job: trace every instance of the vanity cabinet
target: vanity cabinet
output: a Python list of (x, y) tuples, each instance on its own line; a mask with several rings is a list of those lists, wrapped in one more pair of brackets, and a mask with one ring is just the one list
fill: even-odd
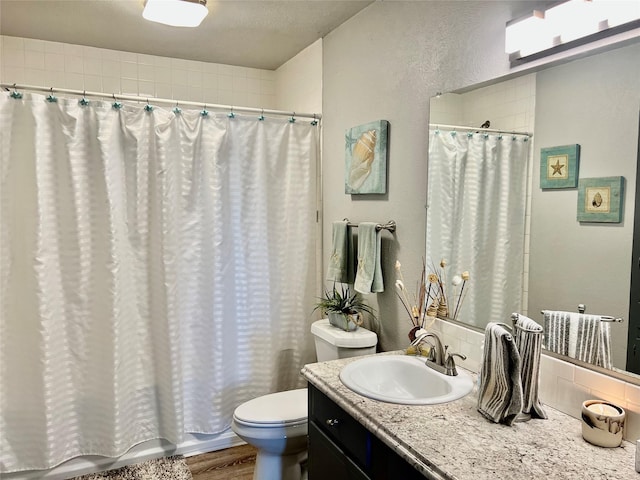
[(381, 480), (402, 478), (403, 480), (424, 479), (425, 477), (330, 399), (311, 384), (309, 384), (309, 429), (308, 466), (309, 480), (368, 480)]

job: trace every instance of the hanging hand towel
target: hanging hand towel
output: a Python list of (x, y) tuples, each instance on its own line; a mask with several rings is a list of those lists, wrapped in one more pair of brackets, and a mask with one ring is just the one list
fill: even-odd
[(516, 314), (514, 337), (515, 335), (515, 343), (521, 358), (521, 378), (523, 393), (523, 404), (522, 413), (546, 420), (547, 416), (538, 397), (538, 393), (541, 349), (542, 345), (543, 329), (539, 324), (524, 315)]
[(568, 312), (552, 311), (545, 310), (544, 313), (545, 348), (551, 352), (567, 356), (569, 355), (570, 320)]
[(477, 408), (480, 413), (493, 422), (511, 425), (522, 410), (522, 388), (520, 371), (521, 365), (521, 360), (512, 335), (503, 326), (490, 321), (485, 330), (483, 361), (481, 367), (481, 381), (478, 396)]
[(368, 222), (358, 224), (358, 261), (354, 288), (358, 292), (366, 294), (369, 293), (376, 293), (384, 291), (380, 254), (381, 241), (379, 232), (376, 229), (376, 223)]
[(329, 262), (326, 280), (335, 282), (352, 284), (355, 280), (355, 262), (352, 237), (350, 228), (347, 221), (337, 221), (332, 223), (332, 253)]
[(596, 364), (605, 368), (612, 369), (613, 367), (611, 359), (611, 345), (610, 322), (606, 322), (600, 321), (600, 345), (596, 359)]
[(569, 356), (582, 361), (611, 369), (611, 350), (609, 328), (601, 319), (600, 315), (590, 315), (573, 312), (543, 310), (545, 322), (545, 332), (546, 348), (553, 352)]

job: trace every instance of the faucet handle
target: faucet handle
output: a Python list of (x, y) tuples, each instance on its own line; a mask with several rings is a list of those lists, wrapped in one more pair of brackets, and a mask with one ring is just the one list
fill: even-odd
[(456, 356), (465, 361), (467, 357), (465, 355), (456, 353), (449, 353), (446, 357), (444, 364), (445, 370), (445, 374), (450, 376), (454, 376), (458, 375), (455, 363), (454, 358), (452, 358)]

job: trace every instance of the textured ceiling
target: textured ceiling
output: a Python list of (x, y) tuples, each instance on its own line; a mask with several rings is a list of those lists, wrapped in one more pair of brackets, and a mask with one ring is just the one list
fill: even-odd
[(141, 17), (144, 0), (0, 0), (0, 34), (76, 44), (133, 52), (273, 70), (370, 4), (374, 0), (282, 0), (278, 1), (260, 0), (208, 0), (209, 14), (198, 28), (176, 28), (148, 22)]

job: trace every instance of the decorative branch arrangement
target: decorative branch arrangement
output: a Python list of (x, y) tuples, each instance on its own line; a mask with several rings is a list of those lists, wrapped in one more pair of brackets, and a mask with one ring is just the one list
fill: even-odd
[[(447, 261), (443, 258), (437, 266), (432, 264), (428, 272), (424, 260), (420, 279), (417, 284), (415, 294), (409, 294), (405, 285), (400, 262), (396, 261), (395, 268), (397, 273), (396, 292), (413, 325), (412, 333), (421, 328), (430, 328), (436, 317), (457, 319), (458, 314), (469, 289), (465, 289), (470, 277), (469, 271), (465, 271), (460, 274), (454, 275), (451, 282), (452, 289), (449, 293), (446, 275)], [(430, 324), (425, 327), (427, 318), (431, 318)], [(455, 304), (452, 314), (449, 308)], [(450, 298), (454, 303), (449, 303)]]

